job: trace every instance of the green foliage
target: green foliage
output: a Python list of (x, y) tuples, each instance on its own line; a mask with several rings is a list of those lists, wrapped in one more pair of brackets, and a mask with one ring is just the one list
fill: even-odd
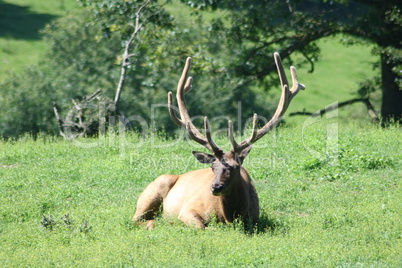
[[(43, 131), (54, 129), (52, 125), (53, 117), (51, 109), (43, 109), (43, 107), (51, 107), (51, 99), (48, 98), (53, 95), (49, 80), (47, 80), (47, 75), (42, 71), (32, 68), (28, 68), (25, 76), (19, 75), (14, 75), (1, 85), (2, 96), (0, 98), (0, 113), (2, 116), (0, 123), (1, 133), (2, 137), (16, 136), (29, 131), (35, 135), (41, 130), (45, 130)], [(32, 86), (36, 84), (41, 84), (41, 90), (32, 90)]]
[[(109, 37), (113, 32), (118, 31), (124, 33), (126, 39), (130, 36), (137, 17), (137, 13), (140, 7), (144, 5), (146, 1), (141, 0), (127, 1), (99, 0), (77, 0), (85, 7), (92, 7), (95, 15), (94, 21), (98, 22), (102, 25), (104, 34)], [(168, 1), (162, 5), (156, 1), (150, 1), (145, 8), (142, 9), (140, 14), (141, 22), (146, 21), (148, 30), (145, 30), (154, 37), (161, 35), (155, 30), (161, 28), (168, 29), (173, 26), (173, 19), (170, 14), (167, 13), (164, 7)], [(148, 28), (153, 28), (153, 31), (152, 31)]]
[[(99, 87), (104, 88), (114, 83), (113, 78), (103, 75), (103, 73), (112, 73), (114, 56), (110, 52), (118, 40), (108, 42), (106, 47), (94, 49), (97, 45), (96, 38), (97, 28), (88, 24), (83, 26), (83, 19), (89, 14), (85, 12), (77, 16), (68, 16), (47, 27), (44, 31), (47, 41), (51, 48), (47, 57), (37, 67), (28, 67), (24, 74), (15, 75), (6, 80), (0, 86), (2, 93), (0, 111), (4, 116), (0, 122), (2, 136), (17, 136), (27, 132), (37, 135), (40, 131), (49, 132), (55, 132), (56, 127), (54, 115), (52, 109), (52, 102), (56, 101), (66, 111), (71, 104), (71, 98), (81, 98), (86, 95), (90, 95)], [(106, 60), (104, 64), (99, 64), (100, 60)], [(56, 31), (55, 28), (64, 30)]]
[[(312, 266), (318, 267), (357, 266), (396, 267), (402, 266), (401, 253), (402, 162), (400, 131), (399, 126), (383, 129), (369, 125), (360, 127), (338, 121), (338, 151), (328, 146), (326, 134), (327, 126), (335, 122), (326, 120), (305, 132), (301, 126), (281, 128), (256, 143), (245, 163), (256, 185), (262, 211), (257, 233), (250, 235), (245, 234), (239, 221), (229, 225), (213, 224), (204, 232), (179, 224), (171, 224), (162, 218), (157, 218), (155, 230), (148, 231), (131, 223), (137, 198), (147, 184), (161, 174), (177, 174), (205, 167), (192, 157), (190, 151), (202, 149), (197, 143), (154, 136), (146, 140), (137, 135), (110, 132), (106, 137), (77, 139), (74, 143), (47, 136), (38, 136), (35, 142), (30, 136), (21, 137), (18, 141), (0, 142), (0, 265), (5, 267), (22, 266), (61, 267), (84, 266), (139, 266), (168, 267), (173, 264), (178, 267), (254, 267)], [(229, 145), (226, 139), (218, 139), (216, 143)], [(312, 155), (313, 149), (321, 155)]]
[[(124, 14), (116, 15), (120, 7), (115, 1), (110, 3), (86, 1), (86, 5), (92, 4), (95, 8), (77, 12), (56, 21), (46, 27), (43, 31), (44, 38), (50, 49), (41, 63), (36, 67), (17, 77), (11, 77), (0, 86), (3, 96), (0, 100), (2, 114), (9, 114), (2, 119), (1, 135), (7, 137), (15, 137), (27, 131), (35, 135), (41, 131), (56, 133), (56, 126), (51, 104), (54, 100), (60, 107), (62, 119), (71, 111), (71, 99), (79, 99), (101, 89), (105, 97), (113, 98), (120, 74), (121, 54), (128, 35), (132, 31), (133, 13), (141, 2), (124, 2)], [(244, 86), (235, 89), (237, 81), (226, 75), (222, 64), (214, 58), (209, 48), (214, 39), (208, 44), (204, 43), (207, 38), (204, 27), (197, 24), (189, 24), (187, 28), (168, 26), (161, 28), (159, 24), (171, 22), (171, 17), (162, 16), (163, 7), (156, 5), (159, 13), (149, 7), (142, 18), (143, 28), (139, 39), (135, 40), (130, 50), (136, 55), (131, 58), (121, 99), (120, 109), (126, 118), (133, 121), (134, 128), (140, 128), (145, 131), (162, 129), (170, 133), (177, 129), (170, 120), (167, 111), (166, 95), (168, 91), (175, 88), (186, 57), (191, 55), (194, 59), (194, 67), (192, 72), (197, 74), (194, 80), (194, 90), (188, 97), (188, 102), (192, 109), (192, 115), (196, 117), (207, 111), (209, 116), (232, 117), (236, 123), (239, 109), (245, 113), (241, 119), (243, 123), (255, 109), (267, 115), (270, 108), (265, 101), (256, 98), (255, 93)], [(227, 125), (226, 120), (217, 120), (212, 123), (216, 126)], [(238, 101), (243, 99), (243, 107), (239, 108)], [(208, 79), (197, 79), (197, 77), (208, 77)], [(24, 107), (18, 104), (26, 102)], [(98, 115), (98, 111), (94, 110), (94, 115)], [(226, 107), (224, 112), (220, 107)]]
[(341, 33), (364, 39), (366, 43), (371, 42), (378, 47), (376, 54), (381, 58), (380, 65), (382, 79), (380, 87), (383, 91), (382, 116), (384, 121), (402, 120), (402, 109), (400, 105), (402, 101), (400, 71), (402, 62), (400, 37), (402, 33), (401, 28), (401, 2), (396, 0), (383, 2), (379, 0), (369, 1), (324, 1), (320, 0), (300, 1), (287, 1), (265, 0), (246, 1), (242, 0), (232, 1), (212, 1), (195, 0), (191, 1), (183, 1), (201, 13), (212, 10), (226, 11), (224, 16), (216, 19), (212, 22), (213, 34), (222, 36), (231, 53), (238, 56), (232, 59), (233, 72), (237, 75), (249, 80), (259, 79), (263, 84), (275, 67), (271, 62), (269, 56), (275, 51), (279, 51), (283, 58), (294, 58), (300, 55), (311, 65), (311, 71), (315, 70), (314, 65), (320, 55), (320, 50), (315, 41), (324, 37)]
[[(265, 91), (278, 83), (272, 58), (272, 51), (280, 51), (286, 65), (294, 64), (298, 67), (309, 63), (311, 71), (316, 68), (318, 59), (325, 56), (319, 53), (323, 43), (316, 39), (340, 32), (357, 34), (349, 23), (354, 22), (364, 26), (364, 20), (354, 20), (352, 15), (365, 15), (366, 8), (357, 10), (358, 4), (354, 3), (349, 6), (319, 1), (298, 2), (274, 1), (190, 1), (183, 5), (178, 1), (152, 2), (141, 12), (140, 21), (143, 27), (131, 50), (136, 56), (131, 57), (120, 107), (125, 117), (133, 121), (134, 128), (161, 131), (172, 134), (177, 128), (171, 121), (166, 110), (166, 95), (169, 90), (175, 89), (185, 58), (192, 55), (195, 63), (191, 72), (194, 76), (194, 90), (186, 98), (195, 121), (204, 114), (216, 119), (213, 123), (213, 129), (225, 129), (228, 117), (238, 126), (238, 131), (242, 132), (250, 115), (255, 112), (268, 118), (274, 106)], [(120, 74), (122, 51), (133, 29), (137, 10), (145, 1), (82, 0), (80, 5), (85, 6), (53, 22), (41, 31), (49, 48), (38, 65), (28, 68), (24, 73), (10, 76), (0, 84), (0, 110), (2, 117), (0, 123), (0, 134), (4, 137), (17, 137), (27, 132), (36, 135), (41, 132), (57, 133), (56, 124), (51, 105), (54, 100), (60, 106), (62, 118), (71, 110), (71, 99), (79, 99), (101, 89), (105, 98), (113, 99)], [(375, 50), (380, 55), (392, 55), (388, 58), (394, 74), (399, 70), (399, 48), (389, 45)], [(397, 32), (400, 21), (397, 6), (391, 1), (392, 6), (386, 6), (386, 22), (393, 25), (392, 33)], [(379, 85), (380, 78), (374, 78), (361, 85), (359, 94), (372, 97)], [(320, 91), (305, 102), (322, 105), (322, 98), (327, 102), (326, 92)], [(326, 88), (322, 81), (329, 77), (315, 77), (308, 85), (318, 88)], [(340, 89), (334, 88), (334, 92), (344, 92), (343, 85), (349, 85), (343, 77), (336, 82)], [(355, 81), (354, 72), (347, 72), (351, 76), (346, 80)], [(378, 22), (378, 14), (374, 11), (370, 13)], [(335, 94), (338, 101), (344, 93)], [(354, 62), (350, 57), (343, 61)], [(92, 117), (99, 113), (95, 108)], [(399, 84), (399, 76), (394, 79)], [(371, 40), (371, 36), (362, 36)], [(331, 69), (340, 69), (333, 65)], [(340, 13), (343, 17), (338, 22)], [(310, 4), (316, 8), (308, 8)]]

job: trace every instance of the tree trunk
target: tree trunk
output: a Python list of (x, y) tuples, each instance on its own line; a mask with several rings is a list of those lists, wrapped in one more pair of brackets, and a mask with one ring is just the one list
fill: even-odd
[(402, 90), (400, 90), (398, 85), (396, 81), (396, 75), (393, 69), (395, 67), (393, 63), (389, 60), (387, 55), (383, 54), (381, 56), (382, 87), (382, 100), (381, 113), (383, 124), (387, 125), (389, 123), (393, 122), (397, 122), (402, 123)]

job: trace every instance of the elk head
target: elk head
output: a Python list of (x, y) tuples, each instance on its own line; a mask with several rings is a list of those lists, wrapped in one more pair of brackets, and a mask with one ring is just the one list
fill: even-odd
[(278, 53), (274, 53), (274, 57), (281, 83), (282, 92), (279, 104), (271, 120), (258, 130), (256, 127), (257, 118), (257, 114), (254, 114), (252, 124), (252, 132), (250, 136), (240, 143), (237, 143), (234, 137), (232, 121), (228, 120), (228, 135), (233, 148), (229, 151), (225, 152), (215, 144), (211, 136), (211, 132), (208, 118), (204, 116), (204, 130), (205, 136), (193, 125), (186, 106), (184, 96), (192, 87), (192, 78), (188, 76), (191, 63), (191, 57), (187, 58), (185, 66), (178, 84), (176, 97), (180, 114), (180, 118), (176, 116), (172, 103), (172, 92), (168, 92), (168, 102), (169, 112), (172, 119), (178, 126), (186, 128), (191, 138), (196, 142), (207, 148), (212, 154), (202, 153), (204, 152), (193, 151), (193, 155), (202, 163), (211, 164), (215, 177), (211, 186), (211, 192), (215, 195), (225, 195), (239, 180), (243, 171), (242, 163), (250, 151), (253, 143), (261, 138), (276, 126), (286, 111), (292, 99), (301, 89), (305, 89), (304, 85), (299, 83), (297, 77), (295, 67), (290, 68), (293, 84), (291, 89), (289, 85), (280, 57)]

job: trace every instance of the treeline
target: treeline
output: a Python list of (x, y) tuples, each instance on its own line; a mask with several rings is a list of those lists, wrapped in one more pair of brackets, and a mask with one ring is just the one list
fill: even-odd
[[(197, 124), (197, 116), (208, 115), (216, 127), (226, 126), (229, 117), (241, 132), (249, 116), (254, 112), (268, 116), (274, 107), (264, 94), (257, 94), (278, 84), (272, 57), (273, 51), (279, 51), (287, 64), (292, 63), (291, 55), (296, 52), (303, 56), (303, 60), (295, 63), (311, 65), (312, 72), (320, 51), (315, 40), (344, 31), (357, 36), (363, 30), (362, 21), (353, 20), (372, 14), (371, 6), (350, 0), (350, 6), (345, 6), (345, 2), (337, 3), (316, 0), (300, 5), (291, 1), (184, 1), (186, 5), (176, 2), (150, 2), (139, 12), (145, 1), (80, 0), (82, 7), (74, 13), (54, 21), (43, 29), (42, 34), (49, 48), (41, 62), (26, 69), (25, 73), (12, 75), (0, 85), (0, 135), (4, 137), (15, 137), (28, 132), (36, 136), (39, 132), (54, 133), (60, 132), (52, 104), (56, 103), (61, 120), (69, 116), (74, 120), (91, 120), (92, 127), (102, 121), (108, 126), (116, 124), (117, 120), (131, 121), (130, 127), (171, 133), (178, 128), (170, 121), (167, 109), (167, 92), (175, 90), (186, 56), (193, 56), (194, 64), (191, 73), (195, 75), (192, 92), (185, 97)], [(401, 25), (401, 17), (395, 8), (401, 4), (396, 1), (390, 1), (384, 8), (390, 15), (382, 19), (392, 26), (386, 34), (394, 34), (401, 30), (393, 25)], [(400, 49), (389, 42), (376, 52), (383, 61), (385, 52), (392, 49), (391, 73), (396, 71), (401, 62)], [(374, 77), (364, 83), (359, 92), (363, 98), (381, 88), (381, 77)], [(83, 109), (77, 117), (72, 112), (77, 103), (98, 90), (102, 92), (99, 99)], [(123, 64), (126, 70), (118, 111), (112, 106), (120, 78)], [(123, 52), (135, 28), (137, 22), (142, 27), (129, 47), (130, 58), (123, 58)], [(396, 107), (389, 113), (399, 121), (400, 115)], [(365, 42), (376, 42), (370, 35)], [(394, 83), (399, 90), (400, 83), (397, 78)], [(88, 134), (98, 133), (96, 127)], [(400, 97), (394, 94), (394, 101)], [(347, 7), (348, 13), (342, 12)], [(342, 14), (343, 19), (336, 18)]]
[[(86, 117), (98, 117), (100, 106), (114, 98), (120, 75), (123, 49), (132, 31), (135, 19), (130, 12), (135, 12), (139, 5), (131, 4), (128, 16), (114, 17), (118, 9), (101, 14), (92, 6), (85, 7), (70, 15), (56, 20), (43, 29), (42, 34), (49, 48), (41, 62), (34, 66), (28, 67), (24, 73), (11, 75), (0, 87), (1, 96), (0, 101), (0, 135), (4, 137), (16, 137), (26, 132), (36, 135), (40, 132), (55, 134), (59, 132), (52, 102), (56, 102), (61, 119), (66, 119), (74, 108), (73, 100), (78, 102), (100, 89), (102, 92), (100, 101), (94, 103), (85, 110)], [(251, 85), (239, 86), (239, 82), (227, 74), (223, 60), (217, 58), (219, 41), (212, 39), (205, 25), (194, 22), (188, 25), (176, 24), (170, 14), (160, 15), (165, 7), (158, 5), (149, 5), (141, 17), (142, 29), (129, 51), (135, 55), (130, 60), (120, 101), (118, 116), (123, 115), (127, 119), (132, 119), (131, 128), (143, 128), (144, 121), (149, 129), (171, 132), (177, 129), (170, 120), (167, 110), (167, 91), (175, 91), (186, 57), (193, 56), (196, 62), (191, 71), (196, 75), (194, 82), (194, 90), (187, 98), (193, 116), (206, 114), (213, 118), (220, 116), (229, 116), (236, 121), (239, 109), (248, 114), (252, 114), (253, 110), (267, 111), (271, 108), (257, 98), (251, 89)], [(222, 118), (214, 122), (218, 124), (225, 122)], [(111, 111), (108, 115), (113, 116), (113, 107), (108, 107)], [(211, 44), (203, 43), (207, 38)], [(237, 100), (244, 100), (240, 105)]]

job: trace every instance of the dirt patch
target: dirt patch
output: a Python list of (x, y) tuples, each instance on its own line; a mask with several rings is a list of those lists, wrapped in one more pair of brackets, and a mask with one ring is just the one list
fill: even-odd
[(18, 166), (14, 165), (0, 165), (0, 168), (15, 168)]

